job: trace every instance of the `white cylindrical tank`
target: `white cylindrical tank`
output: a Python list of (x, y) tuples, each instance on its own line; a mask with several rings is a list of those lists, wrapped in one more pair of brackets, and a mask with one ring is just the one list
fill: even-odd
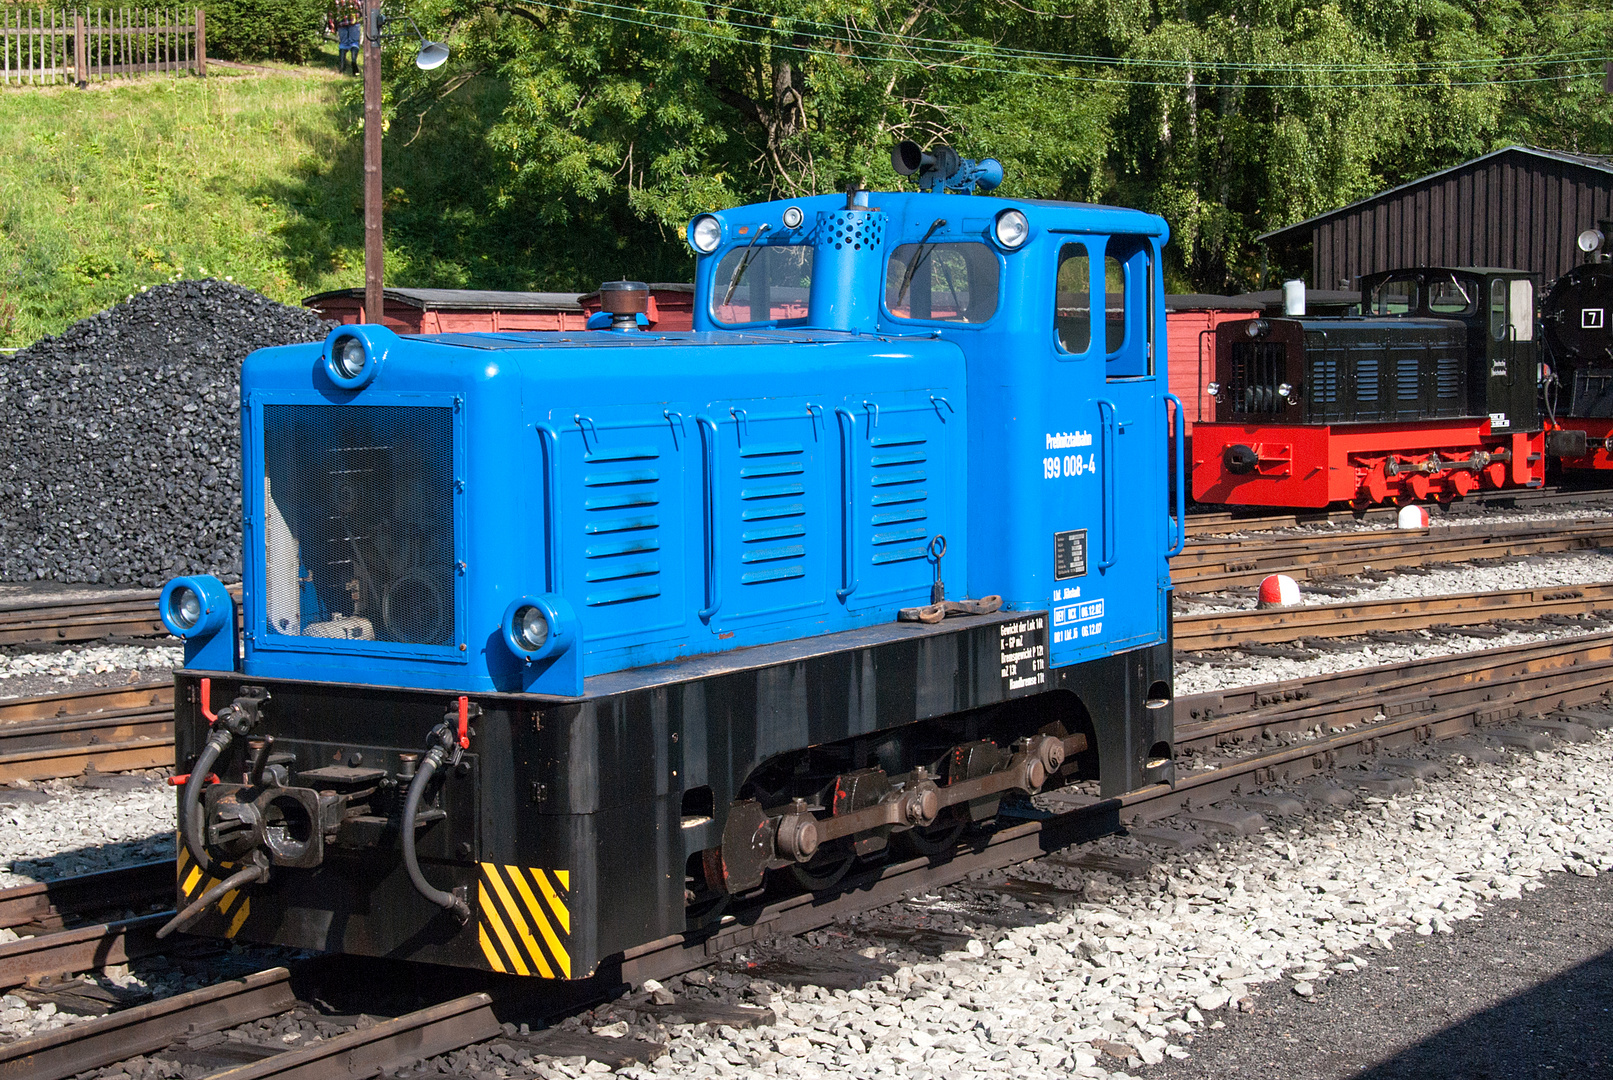
[(1283, 282), (1283, 291), (1284, 313), (1289, 316), (1302, 316), (1306, 314), (1306, 287), (1304, 281), (1299, 279), (1293, 279)]

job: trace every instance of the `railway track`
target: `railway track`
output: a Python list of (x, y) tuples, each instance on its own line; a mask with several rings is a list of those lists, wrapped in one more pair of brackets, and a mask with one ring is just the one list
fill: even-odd
[[(0, 989), (8, 989), (48, 977), (104, 967), (162, 951), (153, 934), (172, 912), (145, 910), (154, 907), (169, 908), (174, 895), (174, 863), (164, 860), (0, 890), (0, 925), (21, 935), (17, 941), (0, 943)], [(131, 918), (104, 919), (108, 915), (130, 911), (143, 912)]]
[(114, 772), (171, 766), (173, 762), (173, 684), (152, 682), (116, 688), (0, 700), (0, 783), (77, 776), (89, 771)]
[(1183, 615), (1173, 618), (1174, 648), (1186, 652), (1297, 642), (1384, 633), (1481, 626), (1500, 622), (1510, 624), (1558, 616), (1579, 616), (1613, 612), (1613, 586), (1613, 582), (1472, 593)]
[[(1228, 533), (1291, 529), (1320, 524), (1355, 524), (1378, 521), (1390, 526), (1396, 521), (1397, 507), (1387, 506), (1358, 511), (1345, 509), (1272, 512), (1254, 508), (1212, 509), (1203, 506), (1189, 511), (1188, 536), (1204, 536)], [(1532, 490), (1527, 489), (1476, 494), (1461, 500), (1460, 508), (1511, 510), (1522, 512), (1603, 503), (1613, 500), (1613, 492), (1604, 489), (1555, 486)]]
[[(948, 860), (919, 859), (885, 865), (848, 878), (834, 896), (803, 894), (739, 907), (707, 934), (669, 937), (631, 950), (599, 977), (602, 988), (687, 972), (761, 939), (799, 934), (960, 880), (982, 870), (1001, 869), (1144, 820), (1376, 759), (1393, 749), (1478, 732), (1506, 744), (1540, 750), (1555, 736), (1574, 737), (1579, 725), (1547, 715), (1603, 702), (1613, 676), (1613, 632), (1181, 698), (1178, 702), (1179, 772), (1174, 782), (1107, 799), (1056, 791), (1037, 800), (1048, 815), (971, 838)], [(60, 1078), (175, 1045), (206, 1046), (211, 1033), (297, 1007), (285, 969), (276, 969), (0, 1047), (0, 1077)], [(371, 1074), (500, 1036), (493, 997), (478, 992), (299, 1049), (247, 1048), (261, 1058), (237, 1064), (231, 1080)], [(1577, 714), (1586, 724), (1613, 724), (1613, 712)]]
[(1282, 573), (1303, 581), (1375, 571), (1509, 559), (1543, 554), (1591, 550), (1613, 544), (1613, 519), (1554, 522), (1548, 531), (1535, 526), (1503, 525), (1450, 526), (1424, 530), (1381, 530), (1289, 538), (1276, 543), (1269, 537), (1223, 541), (1198, 541), (1190, 544), (1170, 562), (1173, 586), (1181, 593), (1208, 593), (1255, 585), (1270, 574)]
[[(1485, 725), (1522, 720), (1533, 723), (1533, 715), (1602, 701), (1613, 679), (1613, 633), (1536, 650), (1498, 650), (1467, 654), (1467, 668), (1409, 663), (1357, 687), (1325, 676), (1313, 691), (1305, 684), (1251, 689), (1250, 701), (1287, 697), (1286, 703), (1183, 723), (1177, 739), (1195, 752), (1237, 744), (1262, 745), (1270, 734), (1324, 730), (1323, 734), (1178, 773), (1175, 785), (1158, 784), (1111, 799), (1055, 792), (1043, 797), (1058, 815), (1003, 828), (979, 839), (951, 861), (936, 863), (923, 859), (888, 865), (847, 879), (836, 897), (796, 896), (736, 915), (710, 935), (696, 940), (681, 936), (647, 944), (626, 953), (620, 971), (627, 982), (666, 977), (707, 964), (712, 958), (765, 937), (801, 934), (860, 912), (959, 881), (971, 873), (1014, 865), (1113, 830), (1125, 821), (1153, 819), (1175, 813), (1188, 804), (1211, 803), (1259, 786), (1293, 782), (1349, 764), (1369, 760), (1389, 749), (1471, 733)], [(1549, 741), (1550, 722), (1511, 741), (1537, 748)], [(1443, 672), (1440, 695), (1429, 697), (1429, 670)], [(1205, 701), (1185, 702), (1189, 710), (1209, 708)]]
[(29, 645), (70, 644), (125, 637), (141, 638), (168, 636), (156, 609), (158, 591), (120, 595), (116, 597), (34, 602), (0, 607), (0, 645)]

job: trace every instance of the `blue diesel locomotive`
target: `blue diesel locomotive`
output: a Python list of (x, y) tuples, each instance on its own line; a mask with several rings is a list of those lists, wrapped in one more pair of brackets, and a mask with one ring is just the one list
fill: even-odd
[(162, 617), (187, 648), (176, 682), (180, 911), (167, 930), (566, 979), (584, 977), (632, 946), (713, 926), (726, 905), (771, 885), (824, 891), (859, 860), (946, 856), (967, 828), (990, 827), (1003, 799), (1094, 780), (1106, 796), (1173, 779), (1169, 555), (1181, 546), (1182, 457), (1164, 386), (1163, 220), (1127, 209), (993, 197), (1001, 166), (901, 144), (892, 158), (923, 190), (816, 196), (701, 215), (687, 229), (698, 262), (695, 331), (643, 332), (643, 285), (608, 285), (602, 330), (400, 336), (376, 325), (341, 326), (322, 343), (261, 350), (245, 361), (241, 382), (245, 557), (241, 613), (215, 578), (176, 578), (162, 591)]

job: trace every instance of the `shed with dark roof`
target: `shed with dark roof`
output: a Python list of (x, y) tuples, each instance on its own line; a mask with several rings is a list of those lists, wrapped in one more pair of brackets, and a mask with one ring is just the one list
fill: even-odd
[(1390, 189), (1341, 208), (1262, 235), (1275, 262), (1298, 268), (1309, 258), (1308, 284), (1320, 288), (1355, 288), (1361, 275), (1416, 266), (1495, 266), (1534, 271), (1546, 282), (1568, 271), (1583, 259), (1574, 241), (1580, 232), (1613, 217), (1613, 158), (1514, 145)]

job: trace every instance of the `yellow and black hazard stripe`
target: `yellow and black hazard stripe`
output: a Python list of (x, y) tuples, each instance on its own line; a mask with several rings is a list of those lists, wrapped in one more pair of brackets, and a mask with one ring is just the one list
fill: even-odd
[(478, 892), (478, 932), (480, 947), (489, 966), (497, 972), (565, 979), (571, 978), (569, 871), (519, 867), (481, 862)]
[[(207, 890), (226, 878), (239, 868), (236, 864), (215, 862), (207, 873), (197, 865), (182, 841), (178, 845), (177, 874), (182, 907), (194, 901)], [(250, 899), (241, 888), (224, 893), (216, 905), (215, 912), (226, 920), (225, 936), (231, 938), (238, 934), (250, 916)]]

